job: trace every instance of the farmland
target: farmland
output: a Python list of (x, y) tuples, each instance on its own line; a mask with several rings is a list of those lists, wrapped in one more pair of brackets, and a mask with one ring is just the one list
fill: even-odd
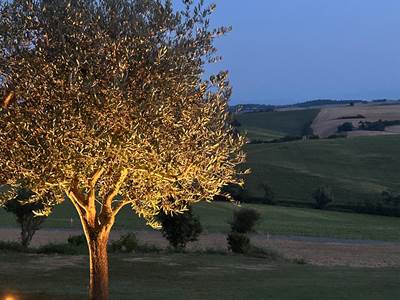
[(302, 110), (293, 110), (269, 112), (240, 114), (236, 116), (237, 119), (241, 125), (239, 129), (242, 133), (246, 132), (248, 137), (253, 140), (268, 140), (281, 137), (288, 135), (295, 136), (301, 136), (304, 129), (307, 126), (315, 119), (319, 112), (319, 109), (306, 109)]
[[(313, 122), (312, 126), (314, 133), (324, 138), (335, 133), (337, 129), (337, 127), (345, 122), (351, 122), (357, 128), (360, 121), (367, 121), (374, 122), (380, 120), (400, 120), (400, 106), (397, 102), (396, 104), (379, 105), (373, 104), (357, 104), (353, 106), (346, 106), (328, 107), (322, 108), (320, 112)], [(359, 131), (349, 134), (358, 136), (363, 135), (377, 135), (399, 133), (398, 127), (391, 127), (393, 128), (388, 128), (384, 131)], [(356, 117), (358, 116), (362, 116), (362, 118)]]
[[(285, 207), (264, 205), (244, 204), (242, 206), (256, 209), (261, 215), (261, 222), (257, 225), (256, 229), (259, 234), (295, 236), (327, 237), (345, 239), (400, 241), (400, 218), (328, 211), (323, 211), (307, 208)], [(226, 234), (229, 230), (228, 222), (232, 215), (233, 211), (236, 207), (232, 203), (215, 202), (198, 204), (194, 208), (195, 213), (199, 216), (206, 233), (217, 233)], [(72, 205), (67, 202), (57, 207), (44, 224), (44, 229), (61, 229), (80, 230), (81, 226)], [(128, 208), (122, 210), (116, 221), (115, 230), (133, 231), (152, 230)], [(1, 225), (4, 229), (16, 226), (12, 215), (0, 210)], [(74, 222), (71, 224), (71, 217)]]
[(397, 177), (400, 172), (400, 158), (398, 154), (400, 150), (400, 140), (397, 135), (387, 136), (362, 137), (346, 139), (314, 140), (292, 142), (288, 143), (247, 145), (248, 162), (247, 166), (251, 168), (252, 172), (246, 180), (246, 189), (250, 196), (257, 197), (263, 197), (262, 183), (266, 183), (272, 187), (278, 201), (297, 203), (311, 203), (311, 194), (318, 186), (325, 185), (332, 187), (335, 197), (335, 204), (346, 205), (355, 205), (360, 202), (377, 200), (384, 190), (400, 191), (400, 182)]

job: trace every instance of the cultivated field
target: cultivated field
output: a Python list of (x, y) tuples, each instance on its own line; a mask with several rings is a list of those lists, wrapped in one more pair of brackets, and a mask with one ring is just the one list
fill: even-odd
[(242, 133), (247, 132), (248, 137), (253, 140), (270, 140), (288, 135), (295, 136), (301, 136), (304, 128), (310, 124), (319, 113), (319, 109), (304, 109), (300, 110), (294, 110), (270, 112), (253, 113), (237, 114), (236, 119), (242, 124), (238, 128)]
[(247, 166), (252, 169), (252, 173), (246, 179), (246, 189), (251, 197), (263, 197), (262, 183), (266, 183), (272, 187), (277, 200), (287, 203), (312, 203), (311, 194), (318, 186), (325, 185), (332, 187), (335, 198), (334, 204), (345, 205), (355, 205), (367, 200), (373, 202), (381, 198), (380, 194), (385, 190), (400, 191), (400, 182), (398, 178), (400, 173), (400, 139), (397, 135), (388, 136), (361, 137), (349, 139), (338, 139), (299, 141), (286, 143), (247, 145), (248, 161)]
[[(377, 240), (400, 242), (400, 218), (330, 211), (324, 211), (306, 208), (284, 207), (264, 205), (243, 204), (242, 207), (249, 207), (254, 208), (261, 213), (261, 220), (256, 229), (258, 233), (265, 236), (269, 235), (292, 236), (323, 237), (342, 239)], [(34, 238), (34, 243), (42, 244), (65, 241), (71, 231), (80, 233), (81, 227), (73, 207), (66, 201), (65, 203), (57, 207), (43, 225), (43, 229), (52, 230), (52, 234), (46, 238), (46, 232), (37, 242), (36, 238), (41, 236), (41, 230)], [(205, 233), (226, 234), (229, 230), (229, 221), (236, 206), (230, 203), (214, 202), (212, 203), (202, 203), (194, 206), (194, 211), (200, 218)], [(114, 229), (125, 231), (146, 231), (155, 232), (150, 228), (128, 208), (121, 211), (117, 219)], [(0, 240), (18, 239), (18, 230), (14, 229), (16, 225), (13, 215), (0, 210), (1, 229), (0, 234)], [(12, 230), (11, 236), (8, 230)], [(62, 230), (57, 233), (56, 229)]]
[[(353, 106), (344, 106), (328, 107), (322, 108), (318, 115), (313, 121), (312, 126), (315, 134), (323, 138), (327, 137), (333, 134), (337, 131), (337, 127), (346, 122), (352, 122), (355, 127), (358, 127), (358, 123), (361, 121), (395, 120), (400, 120), (400, 105), (398, 104), (387, 105), (369, 104), (357, 104)], [(357, 131), (349, 134), (351, 136), (372, 135), (376, 135), (400, 133), (400, 129), (399, 126), (394, 126), (388, 129), (384, 132)], [(360, 114), (366, 118), (360, 118), (342, 119), (340, 118), (355, 117)]]

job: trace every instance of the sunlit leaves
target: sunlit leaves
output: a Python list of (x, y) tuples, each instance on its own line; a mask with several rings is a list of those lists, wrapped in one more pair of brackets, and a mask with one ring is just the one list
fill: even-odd
[[(189, 203), (208, 200), (221, 191), (221, 187), (231, 182), (240, 184), (235, 167), (244, 161), (243, 147), (244, 139), (236, 135), (228, 122), (227, 101), (231, 93), (226, 73), (217, 74), (208, 81), (201, 81), (205, 62), (215, 57), (214, 37), (227, 32), (225, 28), (210, 31), (208, 17), (215, 7), (205, 7), (185, 0), (187, 7), (180, 13), (174, 12), (170, 1), (108, 0), (97, 1), (81, 0), (38, 0), (34, 1), (12, 1), (0, 9), (0, 72), (5, 79), (1, 86), (6, 93), (15, 93), (15, 101), (4, 101), (0, 125), (0, 183), (15, 184), (22, 178), (26, 179), (30, 188), (41, 197), (52, 191), (57, 198), (45, 197), (50, 207), (63, 199), (65, 193), (76, 187), (84, 197), (89, 189), (91, 176), (101, 169), (106, 169), (96, 184), (97, 200), (104, 205), (107, 195), (112, 195), (118, 185), (119, 196), (113, 197), (112, 208), (116, 211), (124, 205), (129, 205), (153, 226), (157, 226), (154, 217), (162, 210), (167, 213), (184, 211)], [(121, 174), (125, 174), (121, 183)]]

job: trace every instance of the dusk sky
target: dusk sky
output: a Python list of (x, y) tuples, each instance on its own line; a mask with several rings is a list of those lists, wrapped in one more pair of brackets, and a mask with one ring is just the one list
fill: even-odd
[(376, 99), (387, 98), (396, 99), (400, 98), (400, 0), (250, 0), (246, 1), (232, 0), (215, 0), (217, 10), (212, 19), (215, 25), (233, 25), (233, 31), (225, 37), (218, 39), (217, 46), (224, 58), (224, 62), (211, 66), (209, 70), (229, 69), (234, 90), (231, 104), (248, 103), (283, 104), (315, 99)]

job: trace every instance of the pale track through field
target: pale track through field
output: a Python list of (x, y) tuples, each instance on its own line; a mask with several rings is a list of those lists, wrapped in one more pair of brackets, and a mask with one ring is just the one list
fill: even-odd
[[(292, 259), (302, 259), (307, 263), (314, 265), (325, 266), (341, 266), (378, 268), (383, 267), (400, 267), (400, 242), (391, 242), (335, 239), (331, 238), (296, 237), (278, 236), (270, 236), (258, 234), (251, 235), (252, 240), (256, 246), (272, 249), (277, 251), (287, 258)], [(83, 231), (76, 229), (41, 229), (36, 233), (32, 242), (32, 246), (35, 247), (50, 243), (65, 243), (68, 237), (72, 235), (79, 235)], [(198, 241), (188, 245), (188, 250), (205, 250), (212, 249), (221, 251), (226, 250), (226, 235), (217, 233), (219, 234), (203, 234)], [(167, 247), (168, 244), (159, 231), (139, 231), (135, 233), (141, 243), (145, 243), (163, 248)], [(0, 240), (7, 241), (17, 241), (19, 236), (19, 229), (15, 228), (0, 228)], [(114, 230), (111, 235), (111, 240), (118, 239), (126, 231), (120, 231)]]

